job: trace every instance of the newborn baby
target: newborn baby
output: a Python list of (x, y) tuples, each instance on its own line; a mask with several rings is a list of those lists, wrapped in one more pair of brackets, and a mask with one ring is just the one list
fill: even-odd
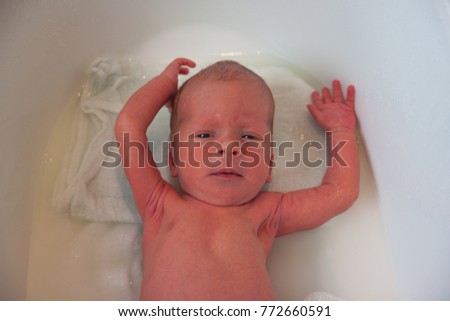
[[(140, 298), (144, 300), (274, 300), (274, 295), (266, 268), (266, 262), (274, 237), (317, 227), (350, 207), (357, 198), (359, 190), (359, 161), (355, 136), (354, 87), (350, 85), (344, 98), (339, 81), (334, 81), (332, 91), (325, 87), (321, 95), (317, 92), (312, 93), (312, 104), (307, 106), (316, 122), (332, 136), (332, 142), (345, 142), (335, 159), (330, 159), (321, 186), (285, 193), (261, 191), (262, 186), (271, 180), (273, 154), (272, 131), (275, 105), (271, 92), (264, 80), (247, 68), (233, 61), (220, 61), (199, 72), (178, 89), (178, 75), (187, 73), (196, 64), (189, 59), (178, 58), (168, 65), (162, 73), (147, 83), (131, 96), (117, 118), (115, 129), (124, 168), (143, 222), (143, 279)], [(169, 157), (171, 175), (179, 179), (182, 190), (181, 194), (161, 177), (148, 146), (146, 130), (158, 112), (167, 102), (171, 110), (171, 141)]]

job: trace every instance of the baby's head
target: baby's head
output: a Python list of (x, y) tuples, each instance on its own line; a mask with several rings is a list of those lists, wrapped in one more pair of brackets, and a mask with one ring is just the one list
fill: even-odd
[(263, 79), (252, 71), (234, 61), (220, 61), (204, 69), (183, 84), (174, 98), (170, 125), (172, 143), (171, 154), (171, 172), (174, 177), (178, 176), (184, 192), (195, 198), (208, 203), (222, 206), (241, 205), (253, 199), (260, 191), (265, 182), (269, 182), (271, 178), (271, 136), (274, 114), (274, 101), (271, 91)]
[[(265, 81), (256, 73), (237, 62), (229, 60), (223, 60), (215, 63), (202, 70), (188, 80), (179, 88), (177, 93), (173, 98), (171, 103), (172, 109), (170, 121), (171, 138), (175, 132), (176, 134), (178, 115), (178, 106), (184, 97), (189, 95), (191, 90), (195, 90), (195, 85), (200, 85), (204, 82), (209, 82), (216, 81), (221, 82), (242, 80), (241, 81), (254, 83), (260, 87), (261, 95), (267, 98), (268, 105), (267, 106), (271, 111), (271, 115), (269, 120), (271, 123), (271, 130), (273, 126), (274, 108), (274, 101), (272, 93)], [(262, 109), (265, 106), (261, 106)]]

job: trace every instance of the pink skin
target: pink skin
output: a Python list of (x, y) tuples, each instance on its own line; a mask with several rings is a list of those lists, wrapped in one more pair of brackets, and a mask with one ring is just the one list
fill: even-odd
[[(264, 161), (265, 147), (263, 143), (264, 136), (270, 132), (271, 116), (269, 103), (260, 93), (259, 84), (242, 81), (213, 81), (206, 83), (202, 83), (186, 90), (190, 90), (188, 97), (179, 102), (178, 121), (177, 127), (181, 141), (188, 141), (192, 133), (193, 140), (201, 146), (194, 149), (194, 158), (199, 162), (190, 165), (187, 148), (180, 148), (179, 153), (179, 161), (187, 165), (179, 168), (171, 161), (171, 169), (173, 177), (178, 176), (184, 191), (191, 196), (208, 203), (221, 206), (241, 205), (251, 200), (258, 194), (265, 182), (270, 182), (271, 165)], [(259, 147), (251, 149), (252, 155), (241, 151), (241, 146), (246, 143)], [(255, 165), (248, 168), (240, 166), (240, 162), (250, 163), (253, 159), (258, 159)], [(205, 149), (206, 144), (212, 146), (209, 150)], [(221, 166), (207, 166), (216, 163)]]
[(332, 82), (333, 88), (333, 95), (330, 94), (330, 90), (327, 88), (322, 88), (322, 93), (323, 99), (318, 92), (314, 91), (311, 96), (313, 103), (307, 105), (308, 108), (316, 122), (325, 130), (330, 131), (341, 129), (353, 130), (355, 127), (355, 118), (354, 114), (355, 100), (355, 87), (352, 85), (348, 87), (346, 99), (344, 101), (341, 85), (337, 79)]

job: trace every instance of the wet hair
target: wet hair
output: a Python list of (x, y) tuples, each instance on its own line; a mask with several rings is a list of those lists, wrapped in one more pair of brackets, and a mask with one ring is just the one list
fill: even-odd
[[(253, 81), (259, 84), (261, 88), (261, 94), (266, 96), (269, 101), (270, 106), (273, 115), (274, 103), (274, 99), (271, 91), (264, 79), (251, 70), (237, 62), (230, 60), (221, 60), (205, 68), (189, 79), (178, 89), (177, 93), (173, 98), (171, 102), (172, 110), (170, 121), (171, 138), (177, 122), (177, 108), (183, 93), (188, 89), (204, 81), (226, 81), (241, 80), (243, 79)], [(272, 117), (272, 123), (273, 121), (273, 116)]]

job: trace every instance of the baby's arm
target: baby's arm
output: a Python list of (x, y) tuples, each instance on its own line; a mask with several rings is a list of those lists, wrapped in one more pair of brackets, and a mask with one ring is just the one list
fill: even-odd
[(118, 116), (115, 125), (115, 132), (116, 138), (119, 143), (119, 148), (122, 158), (122, 163), (133, 193), (137, 209), (142, 216), (148, 203), (151, 202), (153, 193), (160, 188), (168, 185), (162, 178), (155, 164), (148, 146), (146, 132), (148, 127), (158, 112), (162, 107), (177, 91), (179, 74), (187, 74), (190, 70), (185, 66), (194, 67), (195, 63), (190, 60), (182, 58), (178, 58), (168, 65), (162, 73), (151, 80), (134, 93), (129, 99)]
[(348, 86), (347, 97), (344, 99), (339, 81), (334, 80), (332, 94), (327, 87), (322, 90), (322, 96), (317, 92), (313, 92), (312, 97), (313, 104), (307, 106), (316, 122), (326, 131), (331, 133), (332, 146), (327, 148), (333, 148), (342, 141), (346, 143), (339, 150), (336, 146), (337, 153), (327, 169), (321, 185), (314, 188), (291, 192), (284, 195), (281, 203), (282, 219), (278, 235), (284, 235), (299, 230), (309, 229), (319, 226), (338, 214), (349, 208), (354, 202), (358, 196), (359, 190), (359, 160), (356, 139), (354, 132), (356, 120), (354, 108), (355, 104), (355, 90), (354, 86)]

